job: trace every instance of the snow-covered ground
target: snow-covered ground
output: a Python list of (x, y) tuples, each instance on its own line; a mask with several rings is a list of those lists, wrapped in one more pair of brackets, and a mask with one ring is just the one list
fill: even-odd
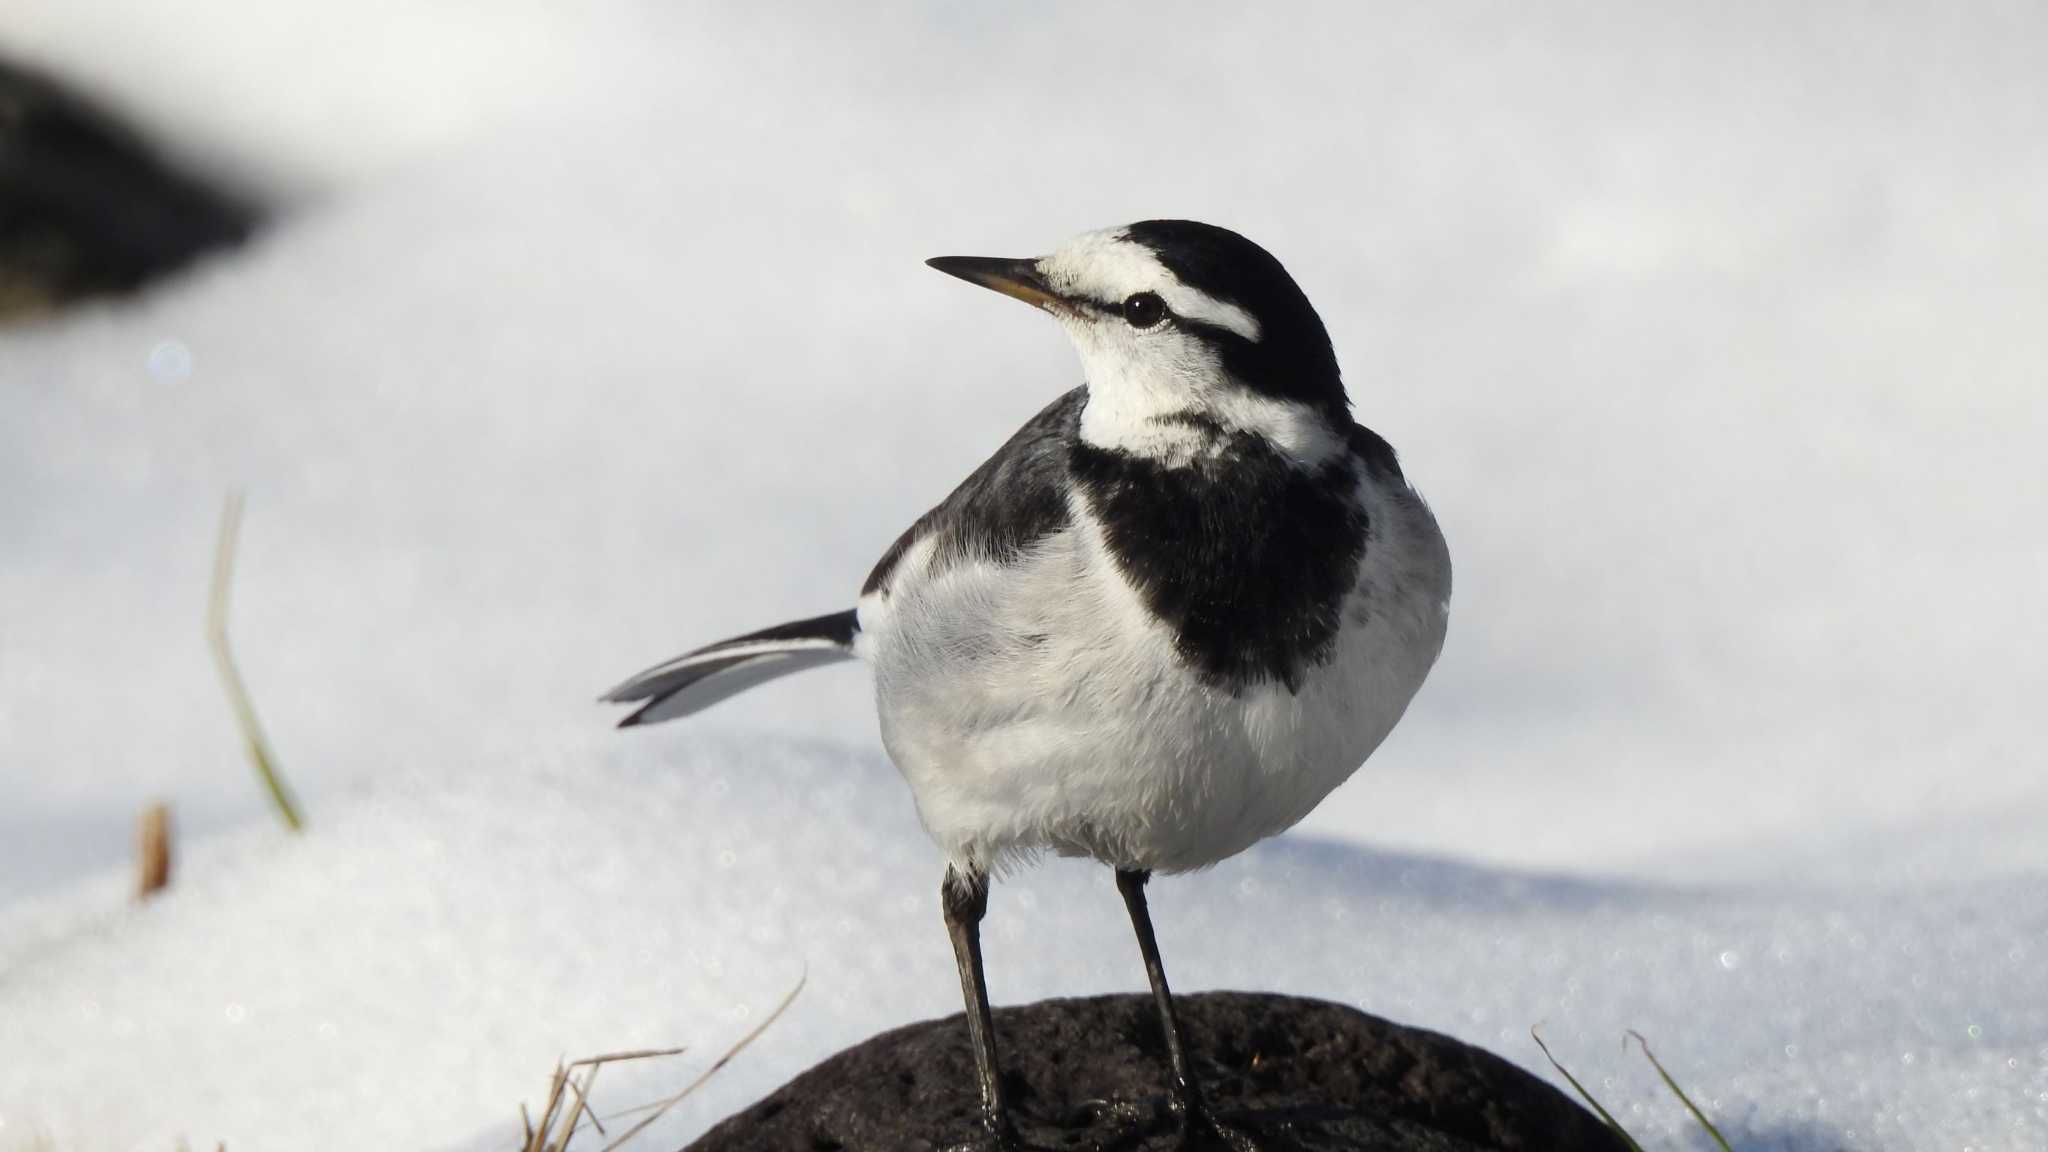
[[(227, 1136), (230, 1147), (481, 1146), (558, 1053), (729, 1037), (808, 962), (814, 982), (796, 1011), (680, 1123), (690, 1129), (847, 1039), (952, 1004), (931, 909), (935, 865), (877, 755), (862, 673), (839, 668), (771, 687), (698, 723), (614, 738), (588, 698), (621, 675), (696, 641), (844, 604), (893, 534), (1075, 375), (1053, 327), (921, 268), (928, 254), (1037, 252), (1077, 229), (1161, 214), (1232, 224), (1279, 253), (1330, 321), (1361, 418), (1390, 437), (1445, 523), (1460, 570), (1450, 646), (1401, 730), (1295, 841), (1161, 890), (1162, 926), (1180, 982), (1319, 992), (1482, 1041), (1527, 1064), (1530, 1022), (1663, 1132), (1680, 1126), (1616, 1037), (1634, 1025), (1763, 1146), (2048, 1147), (2042, 947), (2048, 791), (2038, 750), (2048, 519), (2038, 448), (2048, 437), (2048, 93), (2036, 7), (1322, 6), (1279, 18), (1254, 7), (1056, 5), (676, 12), (653, 4), (276, 6), (25, 0), (0, 11), (0, 43), (80, 74), (196, 156), (271, 190), (285, 210), (261, 240), (155, 292), (0, 336), (0, 1147), (40, 1123), (82, 1148)], [(999, 894), (992, 976), (1002, 999), (1137, 985), (1119, 913), (1098, 879), (1061, 865)], [(268, 834), (199, 633), (215, 518), (228, 488), (249, 491), (234, 627), (245, 675), (315, 824), (303, 843)], [(165, 904), (121, 911), (115, 881), (136, 809), (160, 796), (203, 838)]]
[[(16, 1127), (45, 1126), (60, 1148), (171, 1148), (182, 1135), (195, 1146), (502, 1148), (514, 1142), (516, 1100), (535, 1099), (556, 1056), (690, 1042), (695, 1058), (605, 1080), (612, 1107), (662, 1096), (744, 1031), (807, 971), (809, 984), (791, 1011), (648, 1144), (694, 1132), (835, 1049), (890, 1025), (956, 1010), (957, 986), (936, 914), (936, 874), (907, 800), (878, 754), (817, 745), (697, 739), (685, 747), (589, 745), (476, 765), (403, 770), (341, 804), (302, 843), (263, 829), (217, 844), (171, 896), (143, 911), (106, 907), (79, 924), (76, 903), (0, 941), (0, 1112)], [(1637, 1027), (1744, 1149), (2035, 1149), (2048, 1131), (2048, 897), (2036, 876), (1898, 888), (1700, 888), (1538, 877), (1303, 839), (1276, 842), (1200, 876), (1159, 881), (1155, 898), (1165, 954), (1182, 987), (1252, 987), (1331, 997), (1452, 1033), (1537, 1065), (1531, 1025), (1648, 1140), (1688, 1147), (1690, 1121), (1619, 1038)], [(1063, 861), (997, 887), (986, 935), (993, 995), (1003, 1002), (1144, 986), (1135, 948), (1106, 871)]]

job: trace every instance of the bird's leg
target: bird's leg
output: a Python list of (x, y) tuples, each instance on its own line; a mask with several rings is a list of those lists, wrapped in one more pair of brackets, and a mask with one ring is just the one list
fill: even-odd
[(1115, 877), (1136, 932), (1148, 978), (1160, 1016), (1170, 1064), (1171, 1081), (1169, 1105), (1186, 1141), (1197, 1128), (1235, 1152), (1257, 1152), (1258, 1145), (1249, 1135), (1218, 1121), (1204, 1106), (1199, 1086), (1191, 1071), (1184, 1042), (1156, 941), (1145, 894), (1150, 871), (1118, 869)]
[(998, 1149), (1012, 1147), (1014, 1140), (1001, 1085), (991, 1013), (985, 984), (979, 938), (979, 925), (986, 911), (988, 888), (987, 874), (975, 871), (962, 872), (949, 866), (941, 890), (944, 916), (960, 976), (967, 1023), (976, 1058), (985, 1124)]
[(1176, 1115), (1185, 1118), (1199, 1105), (1199, 1090), (1189, 1070), (1182, 1037), (1157, 945), (1145, 895), (1145, 886), (1150, 877), (1149, 871), (1119, 869), (1116, 873), (1117, 884), (1125, 902), (1140, 945), (1146, 972), (1163, 1026), (1171, 1073), (1171, 1105)]

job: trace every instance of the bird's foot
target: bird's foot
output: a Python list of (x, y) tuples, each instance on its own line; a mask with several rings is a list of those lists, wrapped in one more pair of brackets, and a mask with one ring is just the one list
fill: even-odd
[(1119, 1152), (1140, 1145), (1145, 1139), (1172, 1126), (1171, 1111), (1163, 1097), (1141, 1100), (1119, 1099), (1093, 1099), (1084, 1102), (1068, 1117), (1064, 1127), (1071, 1131), (1079, 1128), (1095, 1135), (1087, 1146), (1091, 1152)]
[(1223, 1117), (1200, 1103), (1189, 1104), (1165, 1096), (1136, 1099), (1087, 1100), (1066, 1121), (1067, 1130), (1085, 1130), (1093, 1137), (1086, 1146), (1092, 1152), (1120, 1152), (1140, 1146), (1164, 1133), (1178, 1133), (1178, 1146), (1185, 1152), (1264, 1152), (1264, 1147), (1251, 1129)]
[(945, 1146), (940, 1152), (1025, 1152), (1025, 1146), (1006, 1117), (991, 1117), (982, 1120), (981, 1131), (975, 1136), (965, 1141)]

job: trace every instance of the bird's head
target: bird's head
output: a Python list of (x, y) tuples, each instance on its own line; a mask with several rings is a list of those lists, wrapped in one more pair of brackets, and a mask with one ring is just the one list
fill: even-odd
[(1340, 449), (1349, 423), (1347, 400), (1328, 333), (1305, 295), (1277, 260), (1257, 244), (1227, 229), (1190, 221), (1156, 220), (1078, 236), (1049, 255), (1037, 258), (940, 257), (927, 261), (932, 267), (1040, 307), (1060, 320), (1082, 359), (1090, 396), (1082, 417), (1082, 438), (1092, 444), (1179, 462), (1233, 434), (1254, 433), (1305, 465), (1319, 462)]

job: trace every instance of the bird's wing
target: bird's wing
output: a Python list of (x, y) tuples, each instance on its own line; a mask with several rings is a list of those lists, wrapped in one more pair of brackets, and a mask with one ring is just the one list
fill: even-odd
[[(871, 594), (886, 599), (906, 555), (922, 540), (933, 541), (921, 573), (927, 575), (965, 560), (1010, 561), (1022, 556), (1035, 543), (1064, 527), (1068, 516), (1066, 462), (1086, 393), (1078, 388), (1041, 411), (939, 505), (917, 521), (885, 554), (862, 589), (864, 602)], [(619, 723), (621, 727), (644, 725), (692, 714), (766, 680), (855, 656), (854, 642), (861, 629), (856, 611), (850, 610), (773, 627), (697, 649), (636, 675), (604, 695), (604, 702), (643, 704)]]
[(858, 629), (855, 611), (847, 610), (776, 626), (705, 646), (644, 671), (607, 692), (601, 700), (611, 703), (645, 703), (621, 721), (619, 727), (637, 726), (681, 717), (698, 711), (764, 681), (812, 667), (853, 658), (853, 642)]
[(1032, 545), (1066, 526), (1069, 515), (1069, 449), (1078, 436), (1080, 414), (1088, 396), (1085, 386), (1064, 394), (1030, 420), (944, 500), (905, 531), (877, 563), (862, 590), (863, 601), (875, 595), (886, 599), (907, 555), (922, 541), (932, 541), (920, 576), (929, 576), (965, 560), (1013, 561), (1025, 554)]
[(1350, 451), (1361, 460), (1376, 474), (1405, 483), (1396, 452), (1386, 440), (1368, 428), (1354, 423), (1348, 430), (1347, 441)]

